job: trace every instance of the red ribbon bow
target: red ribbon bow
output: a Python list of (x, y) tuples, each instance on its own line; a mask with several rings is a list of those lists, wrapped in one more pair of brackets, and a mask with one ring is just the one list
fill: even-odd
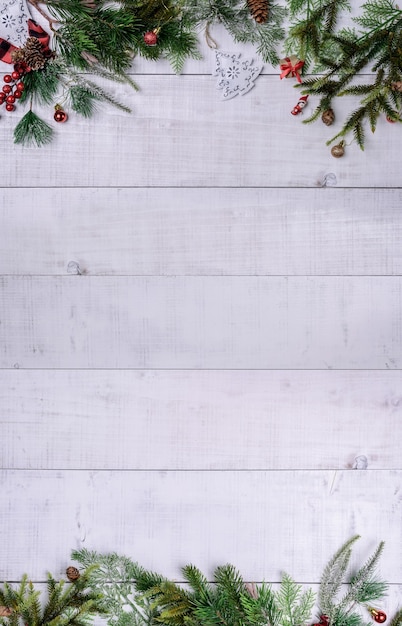
[[(40, 25), (30, 18), (27, 23), (28, 27), (28, 33), (29, 37), (35, 37), (41, 42), (43, 51), (45, 52), (49, 51), (49, 47), (50, 35), (47, 34)], [(13, 64), (11, 53), (19, 49), (4, 38), (0, 38), (0, 60), (9, 64)]]
[(290, 76), (295, 77), (300, 84), (302, 81), (299, 72), (303, 67), (305, 62), (301, 60), (299, 60), (295, 57), (287, 57), (281, 61), (280, 68), (282, 71), (280, 78), (288, 77)]

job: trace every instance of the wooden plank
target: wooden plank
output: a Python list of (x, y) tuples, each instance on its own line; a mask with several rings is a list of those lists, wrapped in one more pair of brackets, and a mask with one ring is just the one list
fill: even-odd
[[(399, 187), (401, 180), (399, 161), (391, 156), (399, 154), (399, 134), (392, 124), (380, 119), (375, 137), (368, 134), (365, 154), (353, 143), (347, 146), (347, 157), (334, 160), (325, 142), (340, 130), (342, 121), (354, 105), (346, 98), (337, 103), (337, 122), (329, 129), (321, 123), (303, 125), (301, 118), (290, 113), (297, 101), (298, 95), (290, 81), (280, 81), (278, 76), (261, 76), (251, 93), (222, 103), (213, 76), (142, 76), (139, 93), (126, 86), (107, 85), (114, 95), (134, 109), (132, 116), (107, 106), (89, 121), (70, 114), (68, 125), (57, 125), (55, 142), (38, 150), (12, 145), (12, 135), (17, 119), (14, 115), (3, 116), (1, 128), (3, 143), (10, 146), (7, 165), (2, 176), (2, 187), (121, 187), (145, 186), (236, 187), (316, 187), (326, 173), (336, 173), (339, 187)], [(37, 111), (52, 123), (52, 110)], [(386, 168), (378, 167), (381, 162), (388, 163)]]
[(366, 558), (378, 541), (385, 538), (388, 543), (380, 573), (391, 582), (399, 582), (401, 578), (402, 547), (400, 541), (401, 471), (366, 471), (190, 472), (2, 471), (0, 477), (2, 499), (8, 505), (0, 507), (0, 524), (5, 540), (2, 551), (3, 579), (17, 580), (25, 570), (35, 579), (44, 579), (46, 569), (63, 572), (69, 559), (70, 550), (81, 546), (102, 551), (116, 551), (132, 557), (144, 565), (172, 577), (180, 577), (180, 567), (189, 562), (196, 564), (209, 576), (215, 565), (233, 562), (248, 580), (278, 580), (282, 571), (287, 571), (300, 581), (317, 582), (326, 561), (343, 542), (357, 532), (365, 536), (355, 556)]
[(1, 282), (0, 316), (3, 336), (0, 365), (4, 368), (66, 368), (301, 369), (395, 369), (401, 368), (401, 314), (402, 302), (401, 279), (396, 277), (106, 277), (67, 276), (63, 277), (2, 277)]
[(6, 445), (3, 449), (1, 462), (2, 468), (47, 469), (161, 469), (165, 470), (224, 469), (339, 469), (354, 468), (362, 456), (366, 457), (369, 469), (400, 469), (400, 443), (402, 436), (400, 372), (394, 371), (189, 371), (9, 370), (0, 374), (1, 432)]
[(2, 225), (0, 252), (1, 274), (66, 274), (78, 267), (85, 274), (142, 275), (386, 275), (402, 273), (402, 227), (400, 217), (402, 194), (401, 189), (356, 189), (343, 192), (338, 189), (227, 189), (221, 192), (211, 189), (98, 189), (70, 189), (67, 194), (61, 189), (47, 190), (31, 188), (23, 196), (12, 189), (0, 189), (0, 217)]

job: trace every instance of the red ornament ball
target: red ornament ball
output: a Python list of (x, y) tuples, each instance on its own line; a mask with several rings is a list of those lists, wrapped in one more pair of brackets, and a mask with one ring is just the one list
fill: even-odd
[(9, 94), (12, 90), (12, 87), (9, 85), (7, 84), (3, 86), (3, 89), (2, 89), (5, 94)]
[(54, 120), (59, 123), (63, 123), (67, 121), (68, 117), (67, 113), (61, 109), (57, 109), (55, 112), (54, 116)]
[(20, 72), (15, 70), (14, 70), (11, 75), (13, 80), (18, 80), (21, 76)]
[(10, 74), (6, 74), (3, 78), (3, 79), (5, 83), (10, 83), (12, 80), (12, 76)]
[(143, 37), (144, 41), (147, 46), (154, 46), (157, 44), (158, 38), (157, 33), (154, 31), (147, 31), (144, 35)]
[(14, 110), (15, 108), (14, 104), (10, 103), (7, 103), (6, 106), (6, 110), (10, 112)]
[(381, 624), (385, 622), (387, 618), (387, 616), (384, 611), (377, 610), (373, 608), (370, 608), (369, 610), (375, 622)]

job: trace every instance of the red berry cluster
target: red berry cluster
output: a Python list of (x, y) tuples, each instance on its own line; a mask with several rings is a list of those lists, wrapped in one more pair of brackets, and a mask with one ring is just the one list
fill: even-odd
[(4, 84), (0, 93), (0, 105), (6, 103), (6, 110), (12, 112), (15, 108), (15, 104), (16, 100), (20, 99), (25, 88), (24, 83), (20, 80), (25, 72), (19, 71), (14, 65), (14, 71), (10, 74), (6, 74), (3, 78)]

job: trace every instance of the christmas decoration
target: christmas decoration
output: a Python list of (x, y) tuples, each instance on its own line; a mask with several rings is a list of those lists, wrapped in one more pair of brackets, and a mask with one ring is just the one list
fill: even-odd
[(306, 106), (308, 98), (308, 96), (301, 96), (296, 106), (292, 109), (291, 114), (293, 115), (297, 115), (301, 113), (302, 113), (303, 108)]
[(268, 13), (269, 9), (268, 0), (247, 0), (247, 4), (253, 17), (258, 24), (262, 24), (266, 22), (268, 18)]
[(295, 77), (300, 84), (302, 81), (299, 73), (304, 66), (304, 62), (297, 57), (293, 55), (290, 56), (285, 58), (280, 61), (280, 66), (281, 72), (280, 77), (281, 79), (291, 77)]
[(68, 117), (67, 113), (62, 109), (61, 105), (57, 104), (55, 107), (54, 120), (59, 123), (63, 123), (67, 121)]
[[(120, 624), (127, 626), (145, 626), (151, 624), (162, 624), (166, 626), (228, 626), (303, 626), (310, 623), (313, 606), (318, 606), (319, 626), (367, 626), (362, 610), (366, 608), (368, 603), (379, 601), (386, 595), (387, 584), (374, 576), (384, 546), (383, 541), (364, 564), (347, 577), (352, 554), (352, 547), (359, 537), (355, 536), (345, 543), (330, 560), (323, 571), (317, 595), (309, 587), (304, 588), (285, 573), (278, 588), (274, 590), (267, 584), (246, 583), (238, 570), (230, 564), (216, 567), (212, 584), (195, 565), (187, 565), (182, 570), (183, 586), (156, 573), (147, 570), (127, 557), (115, 553), (103, 554), (85, 549), (73, 551), (72, 558), (86, 568), (92, 568), (89, 580), (89, 589), (103, 595), (104, 605), (107, 609), (109, 626)], [(401, 626), (402, 610), (394, 618), (391, 626)]]
[(387, 618), (387, 615), (382, 611), (377, 610), (371, 607), (367, 607), (374, 621), (381, 624), (385, 622)]
[(328, 126), (332, 125), (335, 119), (335, 115), (333, 109), (329, 109), (325, 110), (322, 114), (321, 118), (324, 124)]
[(157, 31), (155, 30), (151, 30), (153, 31), (147, 31), (144, 35), (143, 40), (144, 38), (144, 43), (148, 46), (154, 46), (157, 44), (158, 38)]
[(68, 566), (66, 570), (66, 575), (69, 581), (76, 581), (80, 577), (80, 573), (78, 569), (74, 566)]
[(262, 66), (254, 65), (254, 59), (240, 59), (240, 54), (232, 54), (215, 51), (216, 63), (214, 75), (219, 77), (218, 79), (217, 88), (223, 90), (222, 99), (227, 100), (239, 95), (245, 95), (254, 85), (254, 81), (262, 70)]
[(105, 611), (100, 594), (88, 587), (93, 568), (89, 568), (78, 580), (66, 586), (65, 581), (57, 581), (49, 574), (47, 580), (47, 597), (42, 601), (41, 594), (28, 579), (27, 575), (24, 575), (18, 588), (16, 589), (6, 581), (0, 589), (0, 601), (3, 605), (0, 609), (0, 623), (4, 626), (17, 626), (22, 623), (26, 626), (53, 626), (57, 624), (63, 625), (87, 626), (98, 615), (104, 615)]
[(336, 157), (334, 158), (339, 158), (344, 156), (344, 151), (345, 153), (344, 146), (344, 141), (341, 141), (340, 143), (332, 147), (331, 152), (332, 156)]
[[(311, 123), (320, 117), (329, 127), (334, 98), (351, 96), (359, 98), (360, 104), (348, 113), (338, 133), (327, 141), (328, 145), (351, 134), (362, 150), (367, 128), (375, 132), (379, 116), (391, 122), (401, 121), (402, 99), (402, 11), (393, 0), (367, 0), (360, 6), (360, 14), (352, 18), (353, 28), (339, 28), (337, 23), (344, 23), (343, 14), (350, 9), (348, 0), (281, 0), (285, 6), (266, 0), (121, 0), (117, 3), (105, 3), (101, 0), (27, 0), (41, 16), (41, 26), (32, 19), (25, 0), (0, 0), (0, 60), (9, 66), (2, 71), (12, 80), (3, 85), (0, 104), (10, 111), (16, 110), (17, 126), (14, 133), (15, 143), (42, 145), (51, 140), (56, 125), (40, 119), (35, 111), (37, 105), (49, 107), (49, 118), (56, 100), (65, 101), (67, 110), (90, 118), (99, 102), (109, 103), (129, 113), (129, 107), (121, 103), (96, 82), (97, 77), (136, 86), (128, 74), (138, 54), (151, 61), (166, 57), (176, 73), (180, 73), (187, 58), (200, 59), (197, 34), (203, 29), (209, 46), (214, 46), (209, 28), (218, 23), (223, 25), (236, 42), (253, 45), (262, 62), (280, 65), (280, 78), (294, 78), (303, 96), (309, 96), (314, 108), (304, 123)], [(241, 54), (224, 56), (217, 61), (217, 73), (224, 100), (249, 91), (259, 73), (260, 63), (240, 59)], [(373, 74), (374, 80), (353, 82), (357, 75)], [(278, 49), (283, 47), (287, 56), (279, 61)], [(283, 24), (288, 11), (289, 27), (286, 33)], [(28, 112), (20, 119), (19, 114), (26, 105)]]
[[(402, 96), (395, 85), (402, 81), (402, 68), (400, 51), (402, 38), (402, 12), (392, 0), (367, 0), (361, 7), (361, 14), (353, 19), (360, 29), (360, 33), (354, 28), (335, 29), (342, 10), (349, 9), (347, 0), (330, 0), (316, 5), (310, 0), (295, 1), (290, 0), (290, 11), (293, 22), (286, 43), (286, 48), (296, 50), (306, 61), (307, 66), (313, 66), (313, 72), (320, 72), (321, 76), (309, 78), (303, 82), (302, 93), (317, 96), (319, 100), (313, 113), (306, 123), (314, 121), (331, 107), (332, 100), (337, 97), (356, 96), (360, 98), (360, 105), (350, 113), (339, 132), (326, 143), (328, 144), (351, 133), (362, 151), (364, 147), (366, 124), (374, 133), (380, 115), (384, 114), (390, 118), (397, 120), (402, 103)], [(359, 72), (369, 73), (375, 71), (375, 79), (365, 84), (350, 84)]]

